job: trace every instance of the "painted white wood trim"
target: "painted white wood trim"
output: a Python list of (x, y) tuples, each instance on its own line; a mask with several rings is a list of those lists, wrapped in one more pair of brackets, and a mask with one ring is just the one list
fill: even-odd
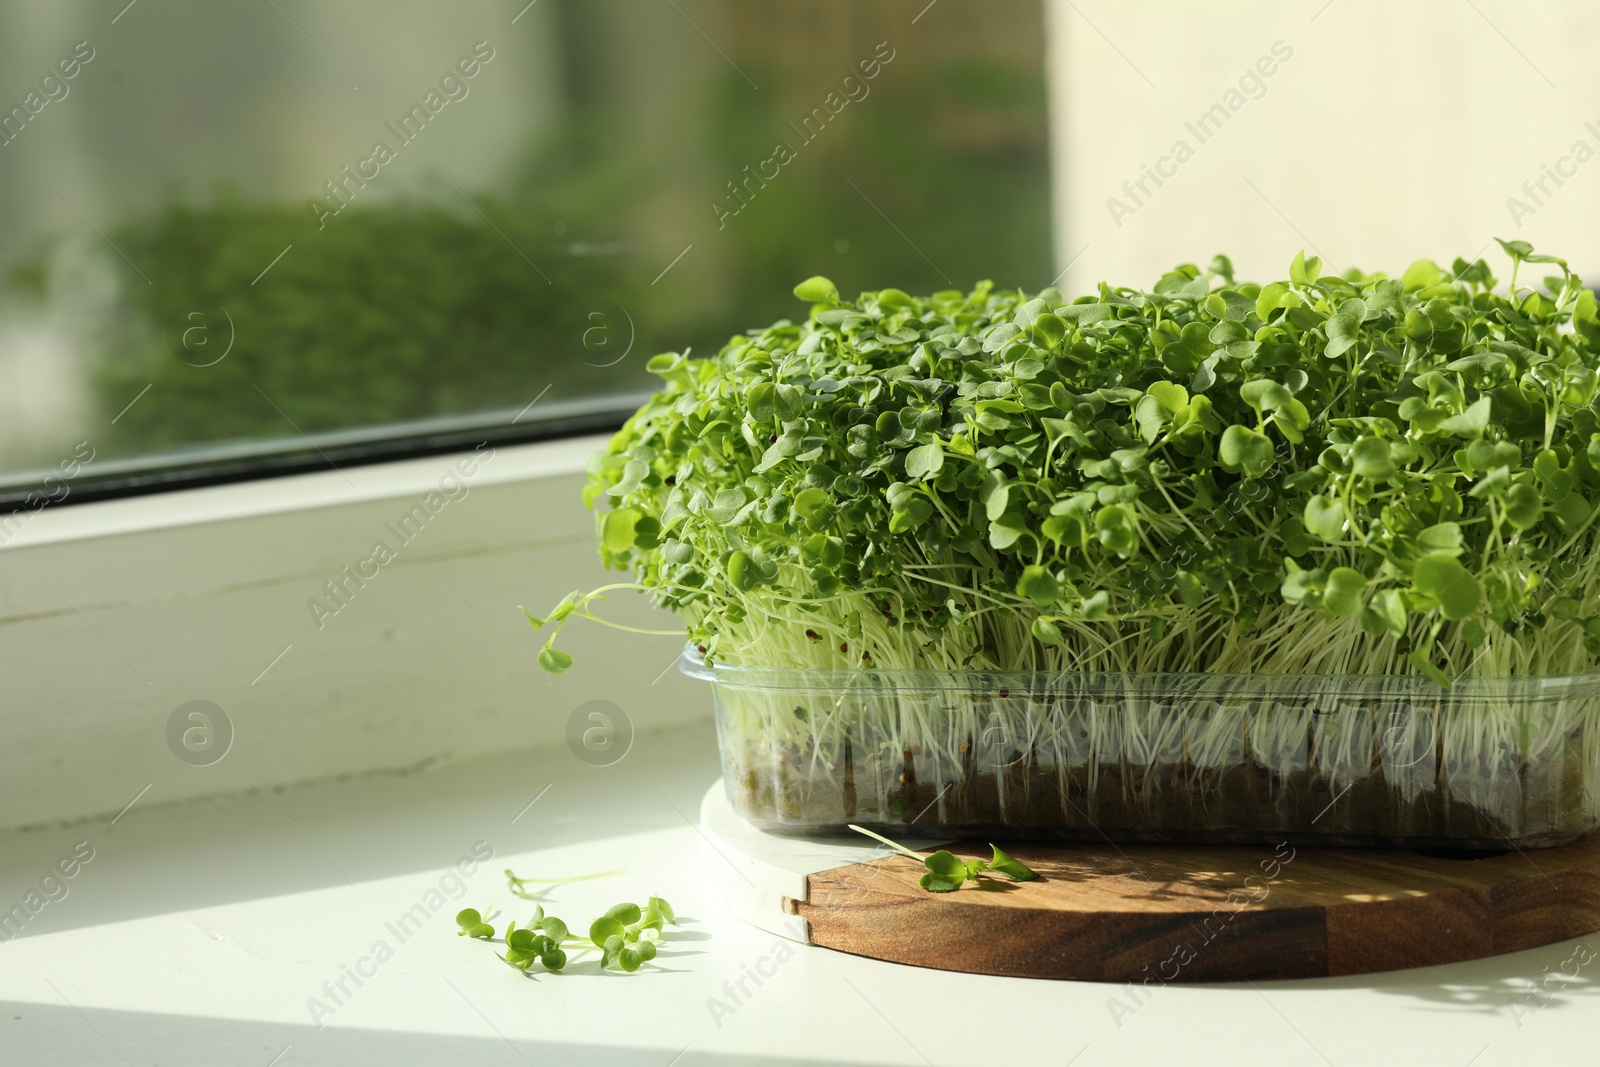
[[(579, 619), (569, 623), (561, 645), (578, 658), (569, 674), (551, 680), (534, 666), (540, 640), (517, 608), (522, 603), (537, 613), (570, 591), (617, 581), (596, 559), (593, 517), (581, 504), (584, 462), (599, 438), (496, 449), (448, 500), (438, 487), (471, 452), (353, 470), (305, 475), (44, 510), (0, 555), (0, 828), (116, 814), (128, 803), (151, 804), (361, 773), (391, 771), (562, 741), (571, 714), (587, 700), (609, 700), (642, 732), (709, 715), (708, 693), (673, 668), (680, 640), (619, 633)], [(207, 767), (184, 763), (167, 744), (168, 721), (179, 706), (192, 700), (212, 701), (226, 713), (235, 734), (225, 757)], [(632, 625), (671, 630), (676, 619), (625, 593), (604, 606), (607, 613)], [(387, 563), (373, 556), (379, 541), (391, 549)], [(343, 585), (343, 604), (328, 595), (331, 582)]]
[[(429, 457), (388, 463), (373, 464), (267, 479), (67, 506), (49, 505), (34, 513), (19, 512), (11, 521), (18, 529), (10, 539), (0, 538), (0, 550), (31, 547), (71, 540), (349, 504), (380, 499), (423, 494), (434, 487), (450, 460)], [(583, 473), (589, 456), (606, 445), (610, 435), (600, 434), (525, 445), (496, 447), (494, 462), (485, 465), (471, 479), (473, 485), (489, 485)]]

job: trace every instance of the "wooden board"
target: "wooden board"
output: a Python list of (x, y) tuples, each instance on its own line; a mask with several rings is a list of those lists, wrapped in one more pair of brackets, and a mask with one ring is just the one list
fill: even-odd
[[(854, 954), (912, 965), (995, 975), (1143, 983), (1280, 979), (1353, 974), (1455, 962), (1540, 946), (1600, 930), (1600, 837), (1599, 833), (1571, 846), (1471, 859), (1443, 858), (1402, 851), (1273, 848), (1019, 844), (1000, 846), (1038, 872), (1042, 880), (1016, 884), (992, 880), (951, 893), (933, 895), (916, 884), (925, 868), (909, 857), (892, 855), (809, 874), (805, 900), (787, 900), (785, 909), (807, 920), (811, 943)], [(945, 846), (964, 859), (989, 857), (981, 842)]]

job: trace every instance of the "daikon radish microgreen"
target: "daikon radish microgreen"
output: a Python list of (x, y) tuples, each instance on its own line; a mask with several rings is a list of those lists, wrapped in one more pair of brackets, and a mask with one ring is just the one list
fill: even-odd
[[(548, 617), (528, 617), (550, 634), (539, 662), (557, 673), (571, 662), (553, 643), (564, 625), (619, 589), (641, 589), (683, 618), (688, 638), (709, 661), (762, 667), (1422, 675), (1435, 679), (1565, 674), (1593, 669), (1600, 651), (1600, 557), (1593, 552), (1600, 490), (1599, 323), (1595, 297), (1561, 261), (1507, 241), (1514, 284), (1501, 288), (1484, 261), (1416, 262), (1399, 274), (1324, 274), (1320, 260), (1297, 255), (1283, 280), (1239, 282), (1227, 258), (1175, 268), (1148, 290), (1103, 284), (1077, 297), (978, 287), (917, 297), (889, 288), (845, 301), (825, 278), (797, 286), (809, 314), (737, 336), (710, 359), (669, 352), (648, 362), (664, 383), (591, 465), (586, 501), (599, 509), (600, 556), (632, 581), (565, 598)], [(1517, 273), (1537, 263), (1559, 270), (1536, 289)]]

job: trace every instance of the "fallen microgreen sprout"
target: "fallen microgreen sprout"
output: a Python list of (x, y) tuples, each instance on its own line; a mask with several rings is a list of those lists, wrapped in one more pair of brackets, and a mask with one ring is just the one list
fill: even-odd
[(481, 914), (477, 909), (467, 908), (457, 913), (456, 922), (459, 927), (458, 935), (481, 939), (488, 939), (494, 936), (494, 927), (485, 920), (493, 915), (492, 908)]
[[(574, 937), (565, 921), (547, 913), (537, 904), (532, 919), (520, 929), (513, 919), (502, 936), (506, 951), (496, 956), (528, 977), (535, 962), (552, 974), (565, 969), (571, 952), (597, 952), (602, 970), (632, 973), (657, 956), (658, 944), (665, 939), (664, 926), (677, 924), (675, 913), (667, 900), (652, 895), (644, 907), (628, 902), (617, 904), (590, 924), (588, 937)], [(488, 940), (495, 933), (477, 910), (468, 908), (456, 916), (461, 935)], [(514, 892), (519, 888), (515, 883), (554, 880), (520, 879), (506, 871)], [(600, 877), (589, 874), (580, 878)]]
[(546, 915), (542, 906), (536, 906), (535, 917), (529, 926), (548, 935), (558, 943), (568, 938), (568, 927), (561, 919)]
[(664, 938), (664, 924), (677, 923), (672, 908), (664, 899), (652, 896), (644, 909), (633, 903), (618, 904), (592, 923), (589, 934), (590, 943), (602, 951), (602, 968), (610, 970), (635, 971), (645, 962), (654, 959), (657, 951), (656, 943)]
[(508, 930), (505, 939), (507, 952), (499, 958), (526, 974), (537, 959), (549, 972), (559, 972), (567, 963), (567, 956), (560, 944), (560, 938), (525, 928)]
[(621, 934), (613, 934), (607, 938), (603, 946), (602, 967), (606, 969), (619, 970), (630, 973), (637, 971), (644, 962), (654, 959), (656, 952), (654, 941), (645, 939), (629, 943)]
[(662, 937), (664, 924), (675, 924), (676, 920), (671, 906), (662, 898), (651, 896), (640, 919), (630, 924), (625, 928), (624, 935), (636, 938), (647, 936)]
[(627, 924), (637, 922), (642, 914), (637, 904), (623, 903), (613, 907), (590, 925), (589, 936), (591, 942), (597, 946), (604, 946), (612, 936), (621, 936), (627, 928)]
[[(535, 899), (534, 895), (527, 890), (528, 885), (541, 885), (552, 888), (558, 885), (625, 874), (624, 869), (619, 869), (559, 878), (518, 877), (510, 868), (504, 870), (510, 891), (525, 900)], [(549, 892), (547, 888), (534, 891), (540, 893)]]
[(938, 850), (930, 854), (919, 853), (859, 825), (849, 824), (849, 828), (877, 840), (903, 855), (922, 861), (927, 871), (918, 882), (921, 887), (931, 892), (950, 892), (958, 890), (969, 881), (977, 883), (984, 874), (996, 874), (1013, 881), (1031, 881), (1039, 878), (1035, 872), (991, 843), (992, 857), (989, 861), (978, 859), (964, 861), (947, 850)]

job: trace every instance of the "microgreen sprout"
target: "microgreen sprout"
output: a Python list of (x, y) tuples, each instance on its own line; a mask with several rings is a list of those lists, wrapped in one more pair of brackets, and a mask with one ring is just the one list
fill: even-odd
[(503, 938), (508, 950), (500, 958), (508, 964), (527, 974), (535, 960), (539, 961), (547, 971), (558, 972), (566, 965), (567, 957), (564, 945), (575, 940), (570, 937), (567, 926), (561, 919), (546, 914), (542, 906), (536, 905), (534, 916), (524, 929), (517, 929), (514, 920), (508, 928)]
[(566, 954), (560, 945), (560, 938), (525, 928), (508, 930), (504, 940), (508, 950), (499, 958), (526, 974), (536, 959), (550, 972), (559, 972), (567, 962)]
[(476, 909), (468, 908), (460, 911), (456, 916), (456, 922), (459, 927), (458, 936), (464, 936), (483, 939), (488, 939), (494, 936), (494, 927), (486, 922), (486, 918), (492, 916), (493, 909), (489, 909), (487, 913), (482, 914)]
[(651, 896), (641, 918), (629, 924), (624, 931), (625, 936), (633, 938), (662, 936), (665, 923), (675, 924), (676, 920), (671, 906), (662, 898)]
[(504, 871), (510, 891), (523, 899), (534, 899), (534, 893), (547, 893), (548, 889), (535, 890), (531, 893), (526, 887), (530, 885), (542, 885), (550, 887), (580, 881), (615, 876), (626, 872), (620, 869), (560, 878), (549, 878), (519, 877), (508, 867)]
[(558, 943), (567, 939), (569, 933), (566, 924), (560, 919), (553, 916), (547, 916), (541, 906), (536, 906), (535, 919), (528, 925), (533, 929), (541, 931), (548, 935)]
[(921, 887), (931, 892), (950, 892), (958, 890), (969, 881), (977, 883), (984, 874), (998, 874), (1012, 881), (1032, 881), (1039, 877), (1035, 872), (991, 843), (992, 857), (988, 862), (978, 859), (964, 861), (947, 850), (938, 850), (930, 854), (919, 853), (873, 831), (851, 823), (849, 828), (872, 838), (906, 856), (922, 861), (928, 871), (918, 880)]
[(664, 899), (652, 896), (643, 910), (635, 903), (622, 903), (614, 906), (590, 925), (589, 942), (602, 951), (602, 968), (632, 973), (657, 955), (657, 941), (662, 940), (664, 923), (677, 923), (672, 908)]
[(630, 973), (638, 970), (642, 963), (654, 959), (656, 952), (655, 942), (647, 939), (630, 942), (622, 935), (614, 934), (606, 938), (603, 947), (602, 967), (606, 969), (615, 969)]
[[(1600, 659), (1600, 555), (1591, 552), (1600, 506), (1600, 308), (1564, 261), (1508, 241), (1513, 285), (1500, 290), (1485, 261), (1416, 262), (1399, 274), (1325, 274), (1317, 257), (1297, 256), (1281, 281), (1238, 282), (1226, 257), (1173, 269), (1148, 290), (1103, 284), (1081, 297), (997, 290), (990, 284), (918, 298), (890, 288), (846, 301), (825, 278), (796, 288), (810, 314), (738, 336), (710, 359), (668, 352), (647, 363), (664, 384), (594, 461), (584, 499), (597, 508), (601, 559), (635, 580), (565, 597), (548, 616), (528, 618), (548, 634), (540, 665), (561, 672), (572, 660), (553, 646), (563, 625), (618, 589), (641, 589), (679, 613), (704, 660), (757, 667), (1421, 675), (1434, 679), (1578, 673)], [(1516, 269), (1542, 262), (1557, 270), (1536, 290), (1518, 282)]]
[(591, 941), (597, 946), (604, 946), (610, 937), (623, 935), (628, 924), (637, 922), (641, 915), (641, 910), (637, 904), (623, 903), (614, 906), (591, 924), (589, 935)]
[[(644, 907), (628, 902), (617, 904), (590, 924), (588, 938), (574, 937), (565, 922), (536, 905), (532, 919), (520, 929), (513, 919), (504, 932), (505, 953), (496, 953), (503, 962), (528, 976), (535, 961), (548, 972), (560, 972), (567, 965), (569, 952), (599, 952), (601, 969), (632, 973), (657, 956), (658, 944), (664, 937), (664, 926), (678, 922), (668, 901), (652, 895)], [(494, 929), (486, 924), (478, 911), (468, 908), (460, 912), (456, 919), (462, 935), (485, 939), (493, 938)], [(512, 881), (541, 881), (534, 879), (518, 879), (509, 871), (505, 872)]]

